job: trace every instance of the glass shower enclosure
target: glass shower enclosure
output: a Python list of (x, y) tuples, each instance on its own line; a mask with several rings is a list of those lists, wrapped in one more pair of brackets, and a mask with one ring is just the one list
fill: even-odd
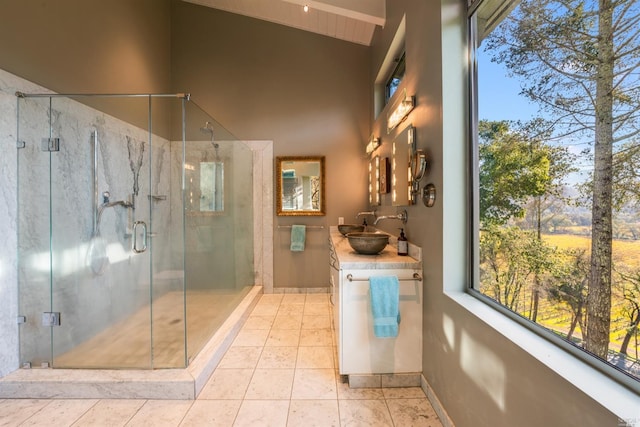
[(252, 152), (199, 107), (187, 94), (145, 95), (63, 95), (18, 93), (17, 161), (18, 165), (18, 264), (20, 359), (23, 367), (133, 369), (185, 368), (254, 284), (252, 180)]

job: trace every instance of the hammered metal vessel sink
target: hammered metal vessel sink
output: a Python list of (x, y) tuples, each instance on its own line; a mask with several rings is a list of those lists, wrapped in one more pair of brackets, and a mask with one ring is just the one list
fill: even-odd
[(363, 232), (365, 228), (365, 226), (364, 225), (352, 224), (341, 224), (337, 226), (339, 231), (343, 236), (345, 236), (349, 233), (356, 232)]
[(387, 246), (390, 236), (384, 233), (368, 232), (353, 232), (346, 235), (350, 245), (357, 253), (367, 255), (374, 255), (379, 253)]

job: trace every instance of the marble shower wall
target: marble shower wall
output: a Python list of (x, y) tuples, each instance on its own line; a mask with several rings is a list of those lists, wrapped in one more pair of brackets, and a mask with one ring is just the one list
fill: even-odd
[[(149, 132), (67, 98), (42, 98), (21, 99), (19, 107), (19, 138), (26, 146), (16, 151), (16, 90), (42, 93), (46, 90), (0, 70), (0, 104), (4, 113), (0, 119), (0, 140), (5, 155), (0, 156), (3, 185), (0, 189), (0, 240), (7, 243), (0, 248), (0, 299), (9, 302), (7, 311), (0, 314), (0, 376), (12, 371), (23, 361), (17, 361), (18, 331), (16, 321), (18, 315), (26, 316), (27, 322), (19, 327), (23, 330), (22, 342), (29, 348), (24, 359), (38, 364), (49, 360), (50, 328), (41, 326), (41, 312), (61, 311), (62, 325), (54, 329), (54, 353), (60, 354), (149, 303), (150, 257), (153, 257), (154, 275), (182, 268), (181, 264), (171, 265), (171, 196), (170, 145), (168, 140), (153, 136), (150, 147)], [(103, 209), (98, 240), (93, 220), (96, 207), (93, 200), (92, 158), (92, 132), (97, 132), (99, 144), (98, 169), (99, 194), (109, 190), (112, 200), (135, 200), (135, 210), (119, 206)], [(152, 234), (153, 249), (138, 255), (131, 251), (133, 221), (146, 221)], [(102, 275), (96, 275), (89, 266), (100, 251), (89, 252), (91, 244), (104, 244), (110, 262)], [(60, 138), (60, 150), (51, 154), (41, 150), (41, 138), (49, 136), (51, 119), (51, 136)], [(179, 286), (176, 280), (159, 280), (153, 297)], [(16, 283), (18, 279), (16, 267), (20, 269), (20, 308), (17, 303)], [(53, 287), (49, 298), (49, 263), (53, 265)], [(119, 102), (147, 105), (145, 100), (127, 99)], [(54, 256), (49, 260), (49, 232)], [(154, 199), (149, 195), (164, 195), (166, 200)], [(15, 253), (19, 243), (19, 263)], [(20, 230), (20, 243), (17, 238), (18, 226)]]
[(16, 111), (17, 101), (15, 95), (16, 90), (29, 91), (35, 91), (38, 87), (0, 70), (0, 132), (0, 179), (2, 183), (0, 187), (0, 247), (0, 299), (3, 303), (4, 308), (0, 313), (0, 377), (16, 369), (19, 364), (18, 359), (18, 330), (16, 319), (18, 315), (17, 298), (17, 266), (17, 183), (16, 142), (17, 116)]
[[(209, 141), (188, 141), (186, 148), (186, 187), (185, 260), (188, 273), (187, 288), (191, 290), (211, 289), (227, 293), (231, 293), (256, 283), (254, 243), (256, 244), (252, 223), (254, 218), (253, 179), (254, 170), (252, 149), (246, 143), (238, 141), (217, 141), (217, 156)], [(204, 162), (222, 162), (224, 166), (224, 210), (220, 212), (200, 212), (200, 164)], [(172, 142), (172, 174), (180, 174), (182, 159), (181, 143)], [(172, 192), (179, 192), (180, 181), (173, 180)], [(173, 205), (173, 215), (180, 215), (180, 207)]]

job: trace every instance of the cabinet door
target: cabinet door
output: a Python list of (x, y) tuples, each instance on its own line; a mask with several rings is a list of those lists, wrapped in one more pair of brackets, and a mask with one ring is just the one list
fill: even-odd
[(336, 339), (338, 339), (339, 319), (339, 313), (340, 299), (339, 295), (340, 289), (339, 290), (340, 280), (340, 271), (333, 266), (330, 269), (331, 292), (330, 299), (332, 311), (332, 322), (333, 328), (336, 334)]
[[(340, 319), (341, 345), (339, 356), (342, 362), (340, 369), (340, 374), (369, 374), (422, 372), (422, 281), (413, 279), (413, 274), (420, 271), (403, 269), (404, 270), (343, 270), (341, 276), (340, 291), (341, 315)], [(400, 322), (398, 336), (391, 338), (378, 338), (374, 335), (368, 277), (385, 275), (397, 276), (400, 282), (399, 299)]]

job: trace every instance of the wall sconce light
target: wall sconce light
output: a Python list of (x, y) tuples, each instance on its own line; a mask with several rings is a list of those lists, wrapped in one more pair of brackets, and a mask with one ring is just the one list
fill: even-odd
[(366, 147), (366, 154), (369, 155), (378, 148), (381, 144), (380, 138), (376, 138), (372, 135), (369, 142)]
[(380, 160), (379, 156), (375, 156), (369, 163), (369, 202), (371, 206), (375, 206), (380, 205)]
[(415, 106), (415, 100), (414, 96), (406, 96), (406, 89), (404, 89), (401, 97), (397, 98), (395, 102), (390, 107), (387, 119), (387, 132), (389, 133), (402, 122), (413, 109)]

